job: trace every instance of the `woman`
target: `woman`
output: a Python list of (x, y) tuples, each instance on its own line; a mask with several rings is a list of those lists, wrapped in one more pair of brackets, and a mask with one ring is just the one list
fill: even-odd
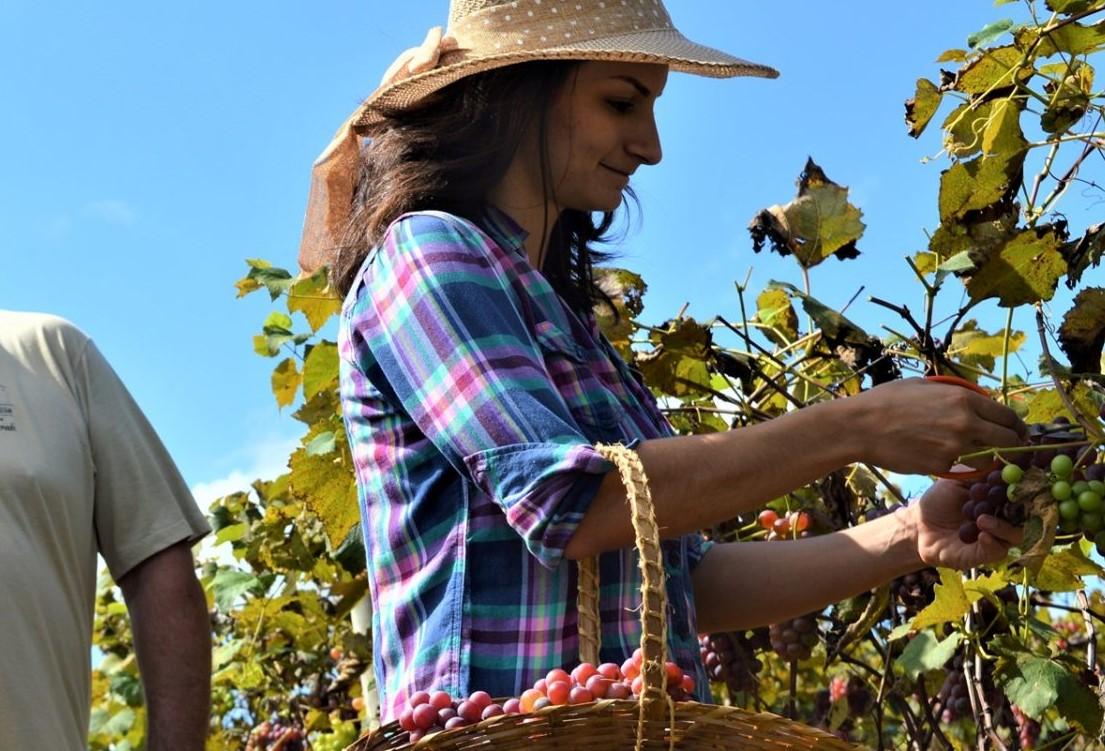
[(854, 529), (781, 545), (705, 544), (697, 530), (733, 517), (852, 462), (865, 461), (903, 474), (940, 472), (973, 448), (1018, 445), (1025, 428), (1011, 411), (964, 389), (916, 380), (896, 382), (734, 432), (675, 438), (653, 399), (599, 333), (591, 309), (597, 299), (591, 265), (603, 257), (592, 245), (602, 239), (636, 169), (660, 162), (661, 148), (653, 111), (671, 69), (713, 76), (776, 75), (773, 70), (688, 42), (673, 27), (659, 0), (453, 0), (448, 34), (434, 30), (422, 47), (403, 54), (317, 164), (302, 252), (305, 266), (328, 262), (335, 282), (347, 295), (340, 323), (343, 410), (356, 464), (374, 607), (375, 664), (385, 720), (395, 717), (409, 693), (426, 688), (516, 696), (549, 670), (577, 663), (575, 560), (601, 553), (602, 660), (621, 661), (638, 645), (638, 576), (624, 489), (593, 444), (616, 441), (635, 447), (650, 478), (668, 575), (670, 655), (696, 679), (699, 699), (709, 695), (695, 634), (765, 624), (806, 613), (927, 565), (967, 567), (1002, 558), (1020, 532), (997, 518), (982, 517), (979, 541), (966, 546), (956, 536), (965, 490), (953, 482), (937, 482), (917, 505)]

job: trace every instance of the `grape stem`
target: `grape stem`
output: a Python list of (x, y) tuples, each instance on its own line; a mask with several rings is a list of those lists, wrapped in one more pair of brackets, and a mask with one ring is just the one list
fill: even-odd
[(1077, 597), (1080, 611), (1086, 625), (1088, 638), (1087, 647), (1087, 668), (1093, 672), (1098, 678), (1099, 682), (1102, 677), (1102, 672), (1099, 667), (1096, 658), (1096, 630), (1094, 622), (1091, 616), (1090, 604), (1084, 589), (1077, 590)]
[(930, 701), (926, 690), (923, 677), (919, 676), (916, 683), (919, 700), (919, 704), (924, 710), (924, 716), (930, 729), (927, 733), (922, 744), (922, 748), (927, 748), (934, 736), (947, 751), (954, 751), (954, 748), (943, 732), (936, 717), (937, 709)]

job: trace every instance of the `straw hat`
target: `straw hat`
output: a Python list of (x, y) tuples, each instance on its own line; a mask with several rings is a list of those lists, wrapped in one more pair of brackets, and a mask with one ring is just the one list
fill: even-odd
[(363, 104), (353, 124), (359, 129), (380, 121), (380, 110), (401, 110), (457, 80), (476, 73), (527, 61), (559, 59), (617, 61), (665, 64), (672, 70), (720, 78), (738, 76), (776, 77), (779, 73), (771, 67), (747, 61), (688, 40), (675, 27), (661, 0), (452, 0), (447, 30), (432, 29), (422, 46), (405, 51), (388, 71), (379, 87)]
[(474, 74), (519, 63), (540, 60), (598, 60), (664, 64), (672, 70), (720, 78), (738, 76), (777, 77), (778, 71), (690, 41), (676, 30), (661, 0), (451, 0), (448, 28), (433, 27), (422, 44), (403, 52), (386, 72), (379, 87), (353, 112), (315, 163), (300, 253), (300, 265), (306, 272), (327, 263), (349, 219), (360, 136), (384, 120), (387, 112), (404, 110), (450, 84)]

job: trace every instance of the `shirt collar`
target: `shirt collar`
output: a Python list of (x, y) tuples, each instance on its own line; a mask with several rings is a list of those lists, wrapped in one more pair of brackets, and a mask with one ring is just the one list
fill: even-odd
[(492, 239), (504, 249), (514, 251), (525, 257), (524, 242), (529, 235), (517, 222), (502, 210), (489, 204), (486, 209), (484, 216), (485, 229)]

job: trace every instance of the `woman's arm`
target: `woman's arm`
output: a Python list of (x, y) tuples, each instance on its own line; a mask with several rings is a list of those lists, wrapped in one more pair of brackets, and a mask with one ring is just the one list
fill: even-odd
[[(864, 461), (901, 473), (931, 473), (947, 470), (960, 455), (979, 448), (1018, 445), (1025, 428), (1013, 412), (991, 400), (956, 386), (911, 379), (881, 386), (856, 396), (815, 405), (750, 427), (723, 433), (652, 440), (640, 445), (639, 454), (649, 481), (658, 524), (666, 538), (709, 527), (763, 504), (853, 462)], [(634, 544), (625, 493), (617, 473), (608, 473), (566, 549), (567, 558), (578, 559)]]
[(717, 544), (708, 551), (694, 572), (694, 590), (699, 630), (704, 633), (754, 627), (806, 614), (873, 588), (926, 565), (964, 569), (1000, 560), (1021, 538), (1021, 530), (993, 517), (982, 517), (984, 530), (977, 543), (961, 543), (955, 532), (961, 521), (961, 506), (967, 499), (967, 491), (955, 482), (943, 481), (936, 483), (920, 501), (893, 514), (835, 533), (795, 541)]

